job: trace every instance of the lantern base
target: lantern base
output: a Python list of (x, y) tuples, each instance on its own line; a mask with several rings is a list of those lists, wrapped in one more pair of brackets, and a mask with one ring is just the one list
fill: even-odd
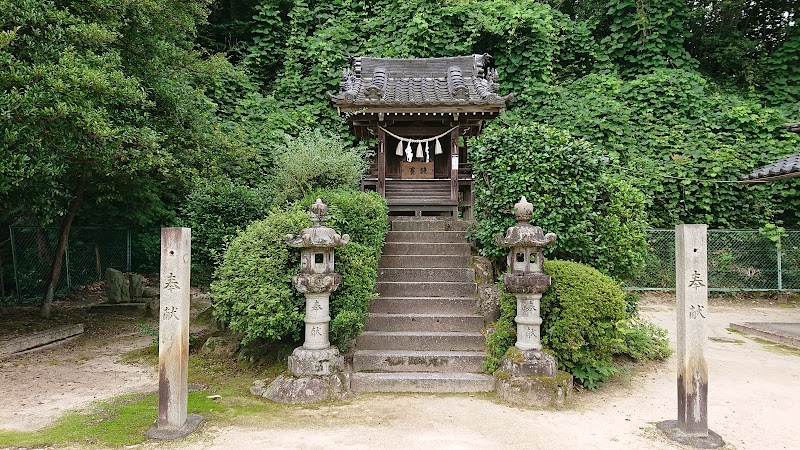
[(343, 398), (349, 393), (350, 380), (347, 374), (341, 372), (327, 376), (303, 376), (281, 375), (268, 385), (262, 380), (256, 381), (250, 389), (251, 394), (263, 397), (275, 402), (287, 404), (304, 404), (315, 403)]
[(305, 376), (326, 376), (333, 375), (343, 370), (344, 366), (344, 360), (336, 347), (331, 346), (324, 349), (309, 349), (302, 347), (296, 348), (288, 359), (288, 367), (290, 372), (296, 377)]
[(288, 365), (291, 375), (281, 375), (268, 385), (262, 380), (256, 381), (250, 389), (252, 394), (264, 397), (276, 402), (289, 404), (308, 403), (314, 403), (345, 397), (349, 392), (349, 376), (344, 370), (344, 361), (337, 348), (332, 346), (324, 349), (315, 350), (302, 347), (296, 348), (288, 359)]
[(570, 400), (573, 385), (573, 379), (571, 375), (565, 372), (557, 371), (556, 359), (551, 355), (538, 350), (521, 350), (513, 346), (507, 352), (503, 359), (501, 369), (495, 372), (497, 396), (503, 401), (513, 406), (520, 406), (541, 408), (562, 407)]

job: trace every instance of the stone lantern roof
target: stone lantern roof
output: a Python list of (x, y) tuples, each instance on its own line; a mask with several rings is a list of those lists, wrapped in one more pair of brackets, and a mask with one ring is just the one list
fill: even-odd
[(505, 235), (496, 235), (495, 240), (498, 246), (511, 247), (541, 248), (554, 244), (557, 236), (553, 233), (544, 234), (543, 230), (538, 226), (531, 225), (529, 222), (532, 217), (532, 206), (523, 195), (520, 201), (514, 205), (515, 213), (516, 225), (508, 228)]
[(349, 241), (349, 234), (340, 235), (334, 230), (324, 225), (327, 217), (327, 206), (318, 198), (315, 203), (311, 205), (309, 209), (311, 213), (312, 227), (304, 228), (296, 237), (291, 234), (286, 234), (286, 241), (288, 245), (293, 247), (314, 248), (333, 248), (346, 245)]

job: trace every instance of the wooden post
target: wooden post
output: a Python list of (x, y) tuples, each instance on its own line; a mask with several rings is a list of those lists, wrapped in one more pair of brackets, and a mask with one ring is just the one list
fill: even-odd
[(385, 198), (385, 189), (386, 167), (386, 135), (384, 129), (379, 127), (378, 130), (378, 152), (376, 156), (377, 161), (378, 174), (377, 193), (383, 198)]
[(708, 371), (705, 357), (707, 334), (708, 308), (707, 225), (684, 224), (675, 226), (676, 298), (677, 333), (677, 373), (678, 415), (677, 421), (669, 420), (660, 422), (656, 425), (671, 439), (682, 444), (698, 448), (719, 448), (725, 445), (724, 440), (708, 428)]
[(707, 410), (708, 380), (707, 366), (705, 358), (708, 310), (707, 299), (708, 294), (707, 259), (707, 232), (706, 225), (694, 225), (684, 224), (676, 226), (676, 280), (677, 350), (678, 375), (677, 379), (678, 403), (678, 426), (684, 434), (703, 437), (708, 436)]
[[(459, 129), (457, 126), (451, 133), (451, 184), (451, 200), (457, 202), (458, 202), (458, 178), (459, 156), (458, 137), (459, 139)], [(457, 206), (456, 211), (457, 213)]]
[(193, 431), (202, 420), (201, 416), (187, 415), (188, 401), (188, 368), (191, 252), (191, 228), (161, 228), (161, 246), (159, 328), (159, 367), (158, 416), (157, 425), (145, 433), (150, 437), (164, 439), (174, 439), (186, 436)]

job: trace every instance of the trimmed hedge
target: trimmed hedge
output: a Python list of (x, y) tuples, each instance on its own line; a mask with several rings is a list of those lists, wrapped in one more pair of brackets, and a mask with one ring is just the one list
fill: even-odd
[(582, 385), (592, 388), (598, 386), (609, 376), (616, 372), (612, 362), (613, 355), (623, 350), (622, 341), (617, 331), (617, 322), (627, 319), (625, 295), (617, 282), (593, 268), (570, 261), (545, 260), (544, 271), (553, 278), (553, 284), (543, 296), (541, 301), (542, 325), (542, 344), (556, 354), (559, 366), (564, 370), (571, 372)]
[(219, 264), (228, 242), (254, 220), (263, 219), (269, 211), (273, 196), (267, 189), (236, 185), (227, 181), (205, 183), (195, 189), (188, 195), (180, 213), (182, 226), (192, 227), (193, 267), (197, 273), (210, 275)]

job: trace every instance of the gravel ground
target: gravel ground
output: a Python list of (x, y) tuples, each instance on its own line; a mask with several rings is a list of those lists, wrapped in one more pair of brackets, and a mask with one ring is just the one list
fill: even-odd
[[(655, 423), (677, 417), (675, 356), (668, 360), (621, 375), (596, 392), (581, 392), (570, 410), (542, 411), (506, 407), (487, 395), (367, 395), (331, 405), (290, 407), (284, 415), (268, 419), (243, 416), (232, 426), (219, 427), (207, 423), (186, 440), (175, 443), (150, 442), (144, 448), (216, 449), (297, 448), (438, 448), (617, 449), (674, 449), (683, 447), (665, 439), (655, 428)], [(800, 322), (800, 308), (762, 301), (712, 302), (708, 315), (709, 427), (727, 441), (729, 449), (799, 449), (800, 441), (797, 426), (800, 415), (800, 354), (728, 330), (730, 322)], [(131, 334), (96, 348), (84, 346), (71, 352), (69, 345), (21, 356), (0, 363), (0, 391), (5, 394), (0, 406), (0, 429), (36, 429), (48, 424), (66, 410), (82, 407), (97, 399), (107, 398), (125, 392), (154, 390), (156, 377), (153, 370), (124, 364), (113, 357), (123, 348), (146, 344), (146, 339)], [(671, 341), (675, 340), (674, 298), (649, 298), (641, 303), (642, 315), (669, 330)]]

